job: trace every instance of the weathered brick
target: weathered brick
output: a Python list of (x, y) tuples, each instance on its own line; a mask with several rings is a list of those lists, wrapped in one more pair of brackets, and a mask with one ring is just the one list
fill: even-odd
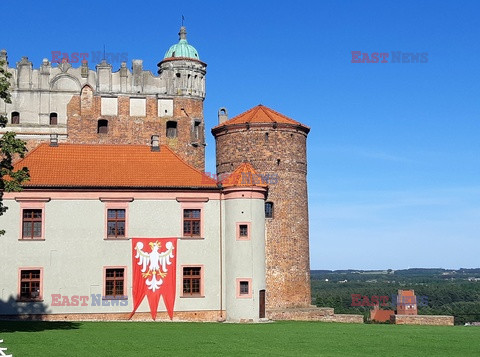
[(215, 132), (216, 142), (217, 174), (229, 174), (243, 162), (249, 162), (260, 174), (273, 173), (278, 175), (278, 182), (269, 184), (268, 201), (274, 202), (274, 219), (266, 219), (266, 308), (310, 306), (311, 301), (309, 257), (308, 204), (306, 175), (307, 171), (306, 156), (306, 132), (299, 129), (297, 125), (284, 125), (277, 127), (269, 123), (263, 126), (247, 127), (232, 127), (227, 125), (223, 130)]

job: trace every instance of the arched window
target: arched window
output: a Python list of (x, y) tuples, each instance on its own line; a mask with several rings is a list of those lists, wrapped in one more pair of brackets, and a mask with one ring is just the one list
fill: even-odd
[(57, 113), (50, 113), (50, 125), (57, 125), (58, 123), (58, 117)]
[(177, 122), (175, 121), (167, 121), (166, 126), (166, 136), (169, 138), (176, 138), (177, 136)]
[(107, 134), (108, 132), (108, 120), (104, 119), (100, 119), (99, 121), (98, 119), (97, 129), (97, 133), (102, 134)]
[(273, 218), (274, 214), (274, 206), (273, 202), (265, 202), (265, 218)]
[(19, 112), (12, 112), (11, 115), (11, 124), (20, 124), (20, 116)]

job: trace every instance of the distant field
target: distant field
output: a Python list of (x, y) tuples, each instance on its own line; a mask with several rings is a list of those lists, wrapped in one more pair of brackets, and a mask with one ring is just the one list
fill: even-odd
[(242, 356), (246, 355), (301, 356), (480, 356), (480, 327), (468, 327), (458, 326), (450, 327), (346, 324), (309, 322), (280, 322), (257, 324), (126, 322), (87, 322), (83, 323), (51, 322), (10, 322), (0, 321), (0, 337), (4, 342), (0, 347), (8, 347), (7, 353), (14, 357), (43, 356), (178, 356)]

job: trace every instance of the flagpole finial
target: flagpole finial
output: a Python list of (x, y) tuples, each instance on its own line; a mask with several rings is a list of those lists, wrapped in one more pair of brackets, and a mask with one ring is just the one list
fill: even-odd
[(182, 26), (180, 29), (180, 31), (178, 35), (179, 35), (179, 39), (182, 40), (186, 40), (187, 31), (186, 30), (185, 26)]
[(182, 20), (181, 24), (182, 28), (184, 26), (184, 22), (185, 18), (183, 14), (182, 16)]

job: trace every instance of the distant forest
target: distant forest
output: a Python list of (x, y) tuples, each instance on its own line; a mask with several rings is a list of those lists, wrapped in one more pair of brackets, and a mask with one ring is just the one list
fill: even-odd
[(374, 271), (350, 270), (311, 270), (312, 303), (320, 307), (334, 307), (335, 313), (352, 314), (363, 314), (365, 322), (369, 322), (371, 306), (352, 306), (352, 294), (359, 294), (369, 299), (373, 296), (389, 296), (388, 305), (380, 308), (385, 309), (396, 309), (392, 304), (392, 296), (396, 296), (399, 289), (406, 290), (414, 290), (418, 300), (421, 296), (425, 306), (418, 306), (418, 314), (425, 315), (453, 315), (455, 319), (455, 324), (464, 324), (468, 322), (480, 322), (480, 269), (461, 269), (457, 270), (435, 269), (421, 269), (417, 269)]

